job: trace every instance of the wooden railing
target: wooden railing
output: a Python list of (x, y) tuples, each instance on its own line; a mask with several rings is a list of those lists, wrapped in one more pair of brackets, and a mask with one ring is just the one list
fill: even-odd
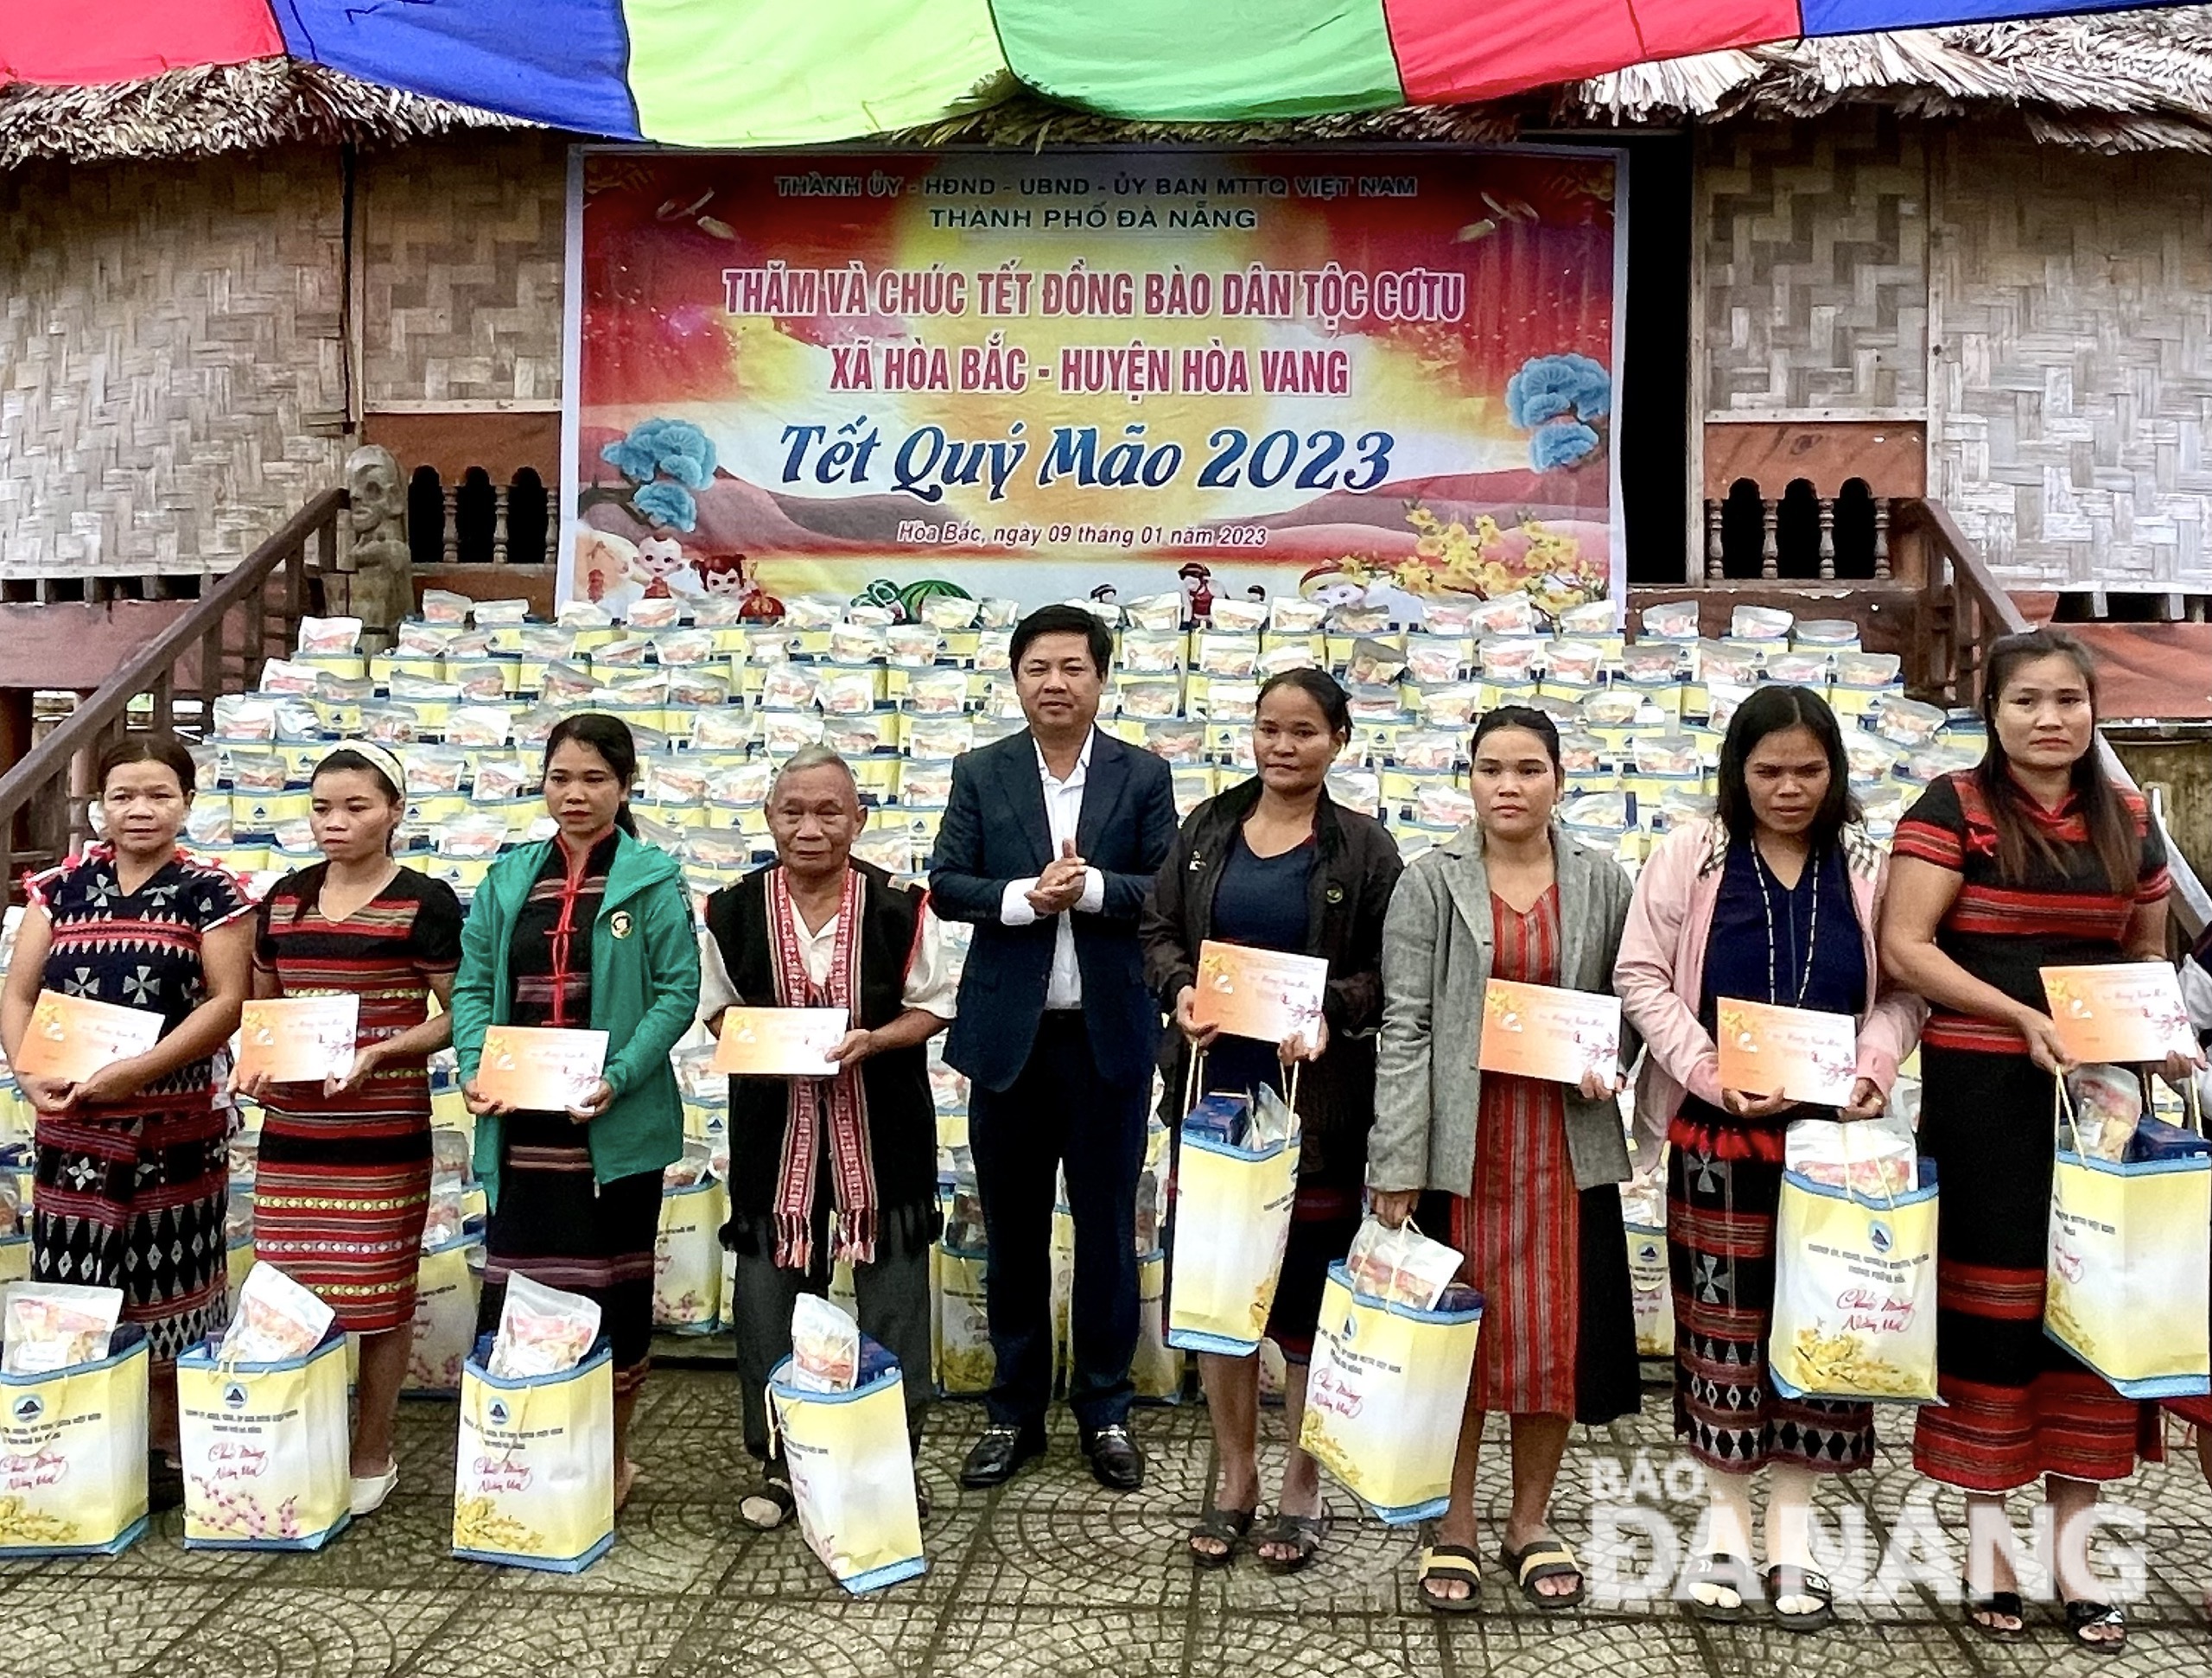
[(114, 674), (0, 779), (0, 851), (11, 884), (26, 868), (47, 866), (78, 848), (91, 833), (87, 810), (96, 792), (91, 779), (99, 755), (134, 726), (133, 706), (143, 698), (150, 701), (143, 725), (170, 732), (186, 720), (204, 728), (218, 695), (251, 690), (268, 658), (281, 656), (294, 644), (299, 620), (318, 603), (321, 577), (337, 571), (338, 524), (347, 501), (342, 489), (320, 494)]
[[(1988, 645), (1996, 639), (2030, 629), (2030, 623), (1940, 500), (1899, 503), (1900, 524), (1921, 538), (1925, 559), (1923, 607), (1914, 657), (1907, 662), (1908, 680), (1916, 690), (1955, 707), (1978, 708), (1982, 696)], [(2154, 803), (2152, 816), (2160, 824), (2174, 883), (2170, 917), (2185, 947), (2201, 936), (2212, 918), (2212, 896), (2183, 855)], [(2096, 743), (2103, 766), (2113, 779), (2133, 789), (2136, 783), (2101, 732)]]
[[(1707, 498), (1703, 505), (1705, 535), (1704, 580), (1713, 584), (1731, 581), (1883, 581), (1891, 577), (1891, 525), (1900, 503), (1887, 496), (1817, 496), (1802, 482), (1790, 486), (1802, 496), (1769, 497), (1747, 479), (1728, 498)], [(1837, 537), (1840, 512), (1847, 531), (1844, 549), (1840, 555)]]

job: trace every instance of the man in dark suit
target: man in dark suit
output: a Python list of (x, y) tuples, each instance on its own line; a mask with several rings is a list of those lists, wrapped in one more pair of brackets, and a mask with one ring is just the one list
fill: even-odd
[(1108, 632), (1084, 608), (1052, 605), (1028, 615), (1011, 638), (1012, 668), (1029, 728), (958, 759), (931, 868), (931, 903), (940, 917), (976, 925), (945, 1059), (971, 1080), (969, 1133), (987, 1231), (987, 1302), (997, 1372), (988, 1401), (989, 1424), (963, 1466), (964, 1485), (1000, 1484), (1042, 1451), (1053, 1364), (1048, 1252), (1058, 1167), (1064, 1167), (1075, 1234), (1069, 1397), (1095, 1477), (1116, 1490), (1141, 1486), (1144, 1463), (1128, 1427), (1139, 1311), (1134, 1208), (1161, 1018), (1144, 984), (1137, 928), (1140, 908), (1178, 829), (1170, 771), (1163, 761), (1095, 728), (1112, 644)]

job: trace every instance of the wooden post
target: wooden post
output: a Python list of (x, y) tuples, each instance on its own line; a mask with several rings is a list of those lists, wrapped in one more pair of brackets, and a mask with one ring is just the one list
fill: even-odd
[(539, 563), (553, 565), (558, 564), (562, 540), (560, 500), (557, 493), (549, 493), (547, 502), (545, 550), (538, 558)]
[(1704, 502), (1706, 534), (1705, 575), (1707, 581), (1718, 581), (1725, 576), (1725, 556), (1723, 539), (1724, 503), (1715, 499), (1708, 499)]
[(508, 563), (509, 527), (508, 524), (510, 486), (503, 484), (494, 487), (494, 519), (491, 556), (493, 564)]
[(1774, 499), (1763, 499), (1761, 504), (1763, 514), (1763, 533), (1760, 575), (1764, 579), (1778, 579), (1778, 512), (1779, 502)]
[(1834, 532), (1834, 499), (1823, 497), (1818, 499), (1819, 533), (1818, 551), (1818, 575), (1822, 580), (1834, 580), (1836, 575)]
[(443, 523), (442, 562), (448, 564), (458, 563), (460, 557), (458, 535), (457, 506), (457, 486), (447, 486), (442, 487)]
[(1890, 528), (1892, 501), (1890, 497), (1878, 497), (1873, 499), (1873, 575), (1878, 580), (1891, 577)]

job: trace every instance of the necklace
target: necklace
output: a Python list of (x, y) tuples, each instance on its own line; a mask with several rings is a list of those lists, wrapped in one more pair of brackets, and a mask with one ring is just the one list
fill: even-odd
[[(1768, 979), (1770, 1004), (1781, 1001), (1777, 976), (1777, 937), (1770, 885), (1777, 887), (1754, 840), (1750, 842), (1755, 868), (1761, 885), (1761, 899), (1766, 923)], [(1817, 851), (1807, 856), (1806, 868), (1813, 880), (1812, 902), (1802, 972), (1799, 974), (1792, 1005), (1802, 1007), (1809, 985), (1817, 944), (1818, 916), (1820, 905), (1819, 871), (1821, 858)], [(1796, 964), (1794, 912), (1791, 917), (1792, 966)]]

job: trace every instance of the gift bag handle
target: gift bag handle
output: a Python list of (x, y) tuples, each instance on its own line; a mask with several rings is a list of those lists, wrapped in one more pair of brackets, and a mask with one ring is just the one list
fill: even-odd
[(2055, 1140), (2062, 1135), (2072, 1144), (2071, 1150), (2078, 1155), (2081, 1152), (2075, 1109), (2063, 1072), (2054, 1075), (2054, 1126)]
[[(1854, 1125), (1850, 1122), (1838, 1121), (1842, 1135), (1846, 1184), (1851, 1182), (1850, 1171), (1853, 1161), (1851, 1141)], [(1894, 1216), (1897, 1209), (1894, 1194), (1888, 1189), (1885, 1173), (1878, 1173), (1877, 1178), (1885, 1210)]]

